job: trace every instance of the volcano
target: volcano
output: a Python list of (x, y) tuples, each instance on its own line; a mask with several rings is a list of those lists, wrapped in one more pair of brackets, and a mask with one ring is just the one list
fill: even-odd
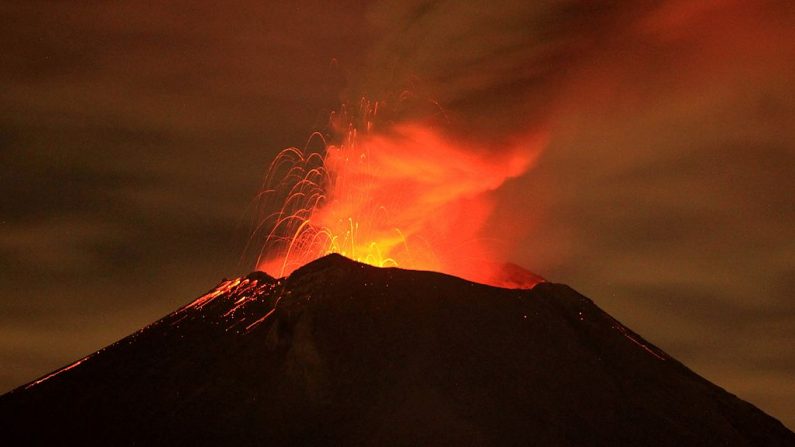
[(312, 262), (279, 280), (260, 272), (222, 282), (208, 293), (149, 326), (77, 362), (0, 397), (0, 439), (4, 445), (464, 445), (795, 445), (795, 435), (778, 421), (699, 376), (598, 308), (593, 302), (564, 285), (540, 282), (531, 289), (496, 288), (439, 273), (367, 266), (334, 254)]

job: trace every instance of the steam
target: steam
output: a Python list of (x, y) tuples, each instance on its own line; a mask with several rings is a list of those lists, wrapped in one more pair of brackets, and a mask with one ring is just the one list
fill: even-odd
[(343, 119), (344, 134), (318, 152), (293, 148), (283, 151), (272, 165), (263, 187), (264, 211), (260, 219), (264, 241), (258, 267), (280, 277), (310, 261), (330, 253), (338, 253), (372, 265), (440, 271), (478, 281), (498, 285), (498, 255), (483, 236), (492, 208), (490, 194), (508, 179), (523, 174), (533, 162), (536, 152), (527, 148), (541, 146), (541, 139), (521, 141), (521, 147), (506, 147), (496, 155), (473, 150), (466, 143), (444, 136), (426, 122), (387, 122), (385, 129), (379, 129), (375, 121), (378, 104), (371, 106), (365, 102), (361, 127)]
[[(600, 189), (598, 182), (618, 179), (643, 166), (666, 162), (703, 148), (676, 143), (657, 127), (678, 124), (667, 120), (675, 115), (706, 119), (723, 103), (739, 99), (732, 90), (744, 83), (765, 79), (783, 85), (776, 73), (791, 72), (791, 46), (784, 17), (791, 17), (791, 7), (779, 2), (687, 1), (600, 3), (571, 1), (513, 2), (499, 0), (485, 4), (451, 1), (386, 1), (375, 4), (368, 17), (374, 41), (365, 66), (353, 72), (346, 95), (348, 103), (355, 104), (362, 95), (396, 105), (376, 127), (354, 125), (366, 164), (354, 164), (337, 145), (330, 148), (324, 167), (334, 182), (310, 220), (326, 229), (356, 221), (373, 231), (369, 239), (387, 241), (377, 259), (392, 261), (401, 246), (427, 246), (426, 254), (414, 257), (402, 266), (437, 269), (473, 278), (486, 264), (513, 258), (542, 271), (553, 271), (589, 244), (595, 220), (583, 212), (622, 195)], [(694, 141), (721, 141), (734, 130), (701, 125), (711, 134), (694, 136)], [(460, 260), (440, 260), (440, 253), (458, 253), (463, 242), (472, 246)], [(398, 228), (411, 245), (383, 233)], [(673, 199), (666, 197), (658, 205), (662, 211)], [(374, 209), (385, 209), (374, 225)], [(622, 234), (621, 224), (605, 234)], [(645, 140), (636, 132), (656, 131)], [(654, 193), (647, 199), (654, 203), (663, 193)], [(602, 142), (609, 137), (617, 142), (610, 147)]]
[[(398, 86), (435, 99), (446, 114), (445, 122), (433, 122), (433, 129), (456, 137), (463, 150), (498, 155), (508, 147), (521, 152), (523, 147), (504, 143), (521, 140), (526, 135), (549, 135), (541, 156), (509, 191), (500, 187), (494, 196), (497, 214), (485, 227), (498, 235), (502, 227), (528, 229), (518, 251), (505, 254), (551, 274), (589, 244), (595, 247), (602, 242), (589, 240), (638, 228), (630, 222), (622, 222), (600, 234), (593, 229), (607, 206), (645, 214), (636, 202), (616, 204), (625, 194), (603, 189), (604, 182), (618, 181), (637, 170), (659, 165), (662, 173), (678, 159), (712, 159), (730, 165), (741, 163), (728, 147), (753, 141), (770, 149), (769, 157), (787, 163), (778, 147), (793, 146), (792, 128), (784, 124), (792, 108), (792, 89), (795, 66), (793, 19), (795, 12), (791, 2), (722, 0), (701, 1), (601, 2), (565, 1), (517, 2), (502, 0), (481, 3), (450, 1), (381, 1), (368, 14), (375, 40), (366, 67), (351, 85), (349, 94), (378, 96)], [(683, 186), (669, 181), (670, 193), (664, 188), (634, 185), (637, 200), (647, 202), (666, 216), (681, 215), (684, 224), (691, 218), (680, 213)], [(722, 202), (712, 191), (703, 191), (698, 200)], [(528, 154), (543, 149), (536, 145), (527, 146)], [(691, 178), (691, 184), (715, 177)], [(521, 223), (506, 224), (508, 218)]]

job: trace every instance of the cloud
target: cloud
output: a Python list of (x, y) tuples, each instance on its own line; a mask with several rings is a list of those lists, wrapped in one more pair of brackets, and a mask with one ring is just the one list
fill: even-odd
[[(790, 296), (795, 234), (795, 206), (789, 191), (795, 190), (791, 172), (795, 162), (795, 131), (790, 124), (795, 113), (795, 9), (789, 1), (696, 1), (671, 0), (656, 2), (459, 2), (449, 1), (379, 2), (369, 15), (376, 37), (359, 84), (362, 92), (382, 92), (398, 86), (434, 97), (449, 116), (449, 132), (482, 143), (484, 150), (499, 150), (492, 142), (540, 128), (549, 134), (549, 144), (530, 173), (503, 186), (492, 225), (497, 235), (506, 227), (524, 227), (526, 236), (521, 243), (505, 243), (516, 260), (551, 279), (572, 284), (621, 319), (719, 384), (737, 384), (739, 375), (752, 381), (760, 368), (779, 382), (795, 372), (795, 353), (790, 344), (780, 343), (795, 325)], [(742, 387), (755, 402), (792, 424), (795, 416), (761, 387)]]

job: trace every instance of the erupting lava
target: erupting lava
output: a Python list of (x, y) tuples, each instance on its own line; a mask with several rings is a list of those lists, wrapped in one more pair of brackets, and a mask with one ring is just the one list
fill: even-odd
[(520, 146), (490, 152), (455, 142), (420, 122), (394, 124), (381, 131), (373, 123), (379, 104), (371, 105), (363, 101), (360, 123), (357, 127), (345, 112), (332, 116), (332, 128), (337, 128), (338, 142), (331, 142), (317, 132), (309, 141), (322, 143), (322, 152), (292, 148), (282, 151), (271, 164), (260, 197), (259, 224), (253, 235), (264, 240), (257, 261), (258, 268), (276, 276), (283, 276), (306, 263), (330, 253), (338, 253), (355, 260), (377, 266), (398, 266), (411, 269), (440, 271), (476, 281), (500, 285), (494, 274), (499, 265), (486, 225), (492, 209), (490, 194), (507, 179), (524, 173), (533, 161), (539, 142), (529, 139)]

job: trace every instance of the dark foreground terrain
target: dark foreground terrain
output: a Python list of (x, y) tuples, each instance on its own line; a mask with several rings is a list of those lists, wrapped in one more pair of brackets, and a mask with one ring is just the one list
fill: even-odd
[(531, 290), (499, 289), (436, 273), (368, 267), (334, 254), (305, 266), (286, 279), (276, 280), (262, 273), (221, 283), (215, 290), (140, 331), (92, 355), (0, 398), (0, 445), (30, 445), (462, 445), (745, 446), (795, 446), (795, 435), (773, 418), (695, 374), (603, 312), (590, 301), (565, 285), (542, 283)]

